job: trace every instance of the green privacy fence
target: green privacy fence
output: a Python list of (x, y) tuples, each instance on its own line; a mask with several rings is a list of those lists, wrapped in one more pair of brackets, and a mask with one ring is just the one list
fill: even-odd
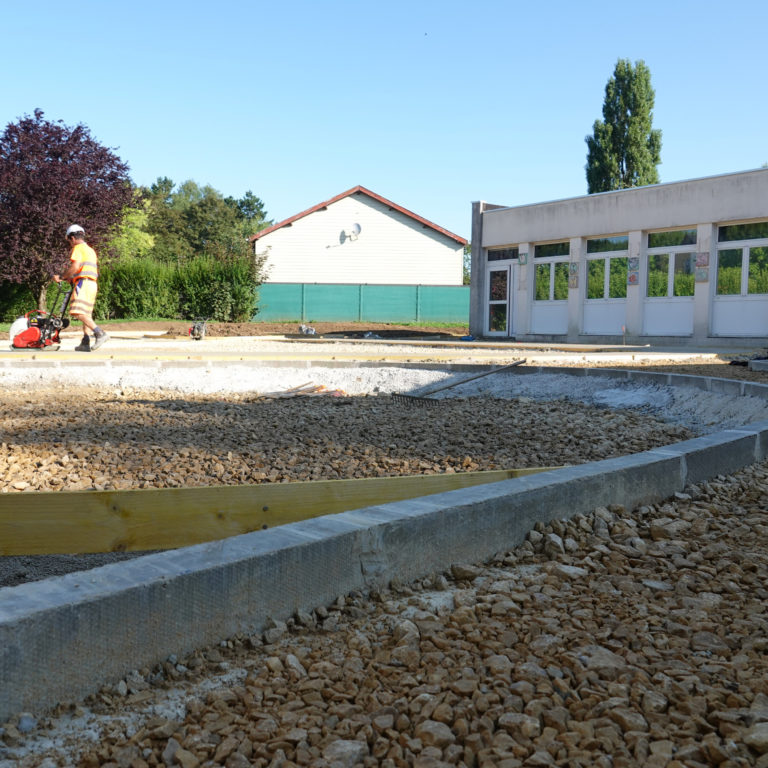
[(395, 285), (292, 283), (267, 283), (260, 285), (257, 320), (262, 321), (340, 322), (447, 323), (467, 324), (469, 316), (469, 286)]

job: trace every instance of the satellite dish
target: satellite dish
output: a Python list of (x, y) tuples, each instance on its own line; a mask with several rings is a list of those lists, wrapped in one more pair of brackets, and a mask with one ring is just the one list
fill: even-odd
[(352, 241), (356, 240), (361, 231), (361, 227), (359, 223), (354, 223), (349, 230), (343, 230), (340, 237), (340, 243), (344, 242), (348, 239)]

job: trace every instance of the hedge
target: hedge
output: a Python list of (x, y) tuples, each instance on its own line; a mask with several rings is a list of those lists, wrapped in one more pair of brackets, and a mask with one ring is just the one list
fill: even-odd
[[(95, 319), (132, 319), (153, 318), (206, 319), (224, 322), (241, 322), (251, 320), (257, 311), (259, 275), (251, 257), (232, 257), (222, 261), (209, 257), (201, 256), (175, 264), (167, 264), (147, 258), (131, 258), (100, 265), (99, 290), (94, 315)], [(0, 320), (9, 322), (37, 307), (37, 300), (26, 286), (9, 283), (0, 283)], [(57, 284), (51, 283), (47, 290), (48, 309), (53, 310), (53, 303), (58, 293)]]

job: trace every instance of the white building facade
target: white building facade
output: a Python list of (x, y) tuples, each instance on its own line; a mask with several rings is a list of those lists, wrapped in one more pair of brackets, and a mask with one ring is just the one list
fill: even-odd
[(359, 185), (260, 232), (252, 238), (255, 254), (266, 257), (266, 283), (304, 283), (461, 286), (463, 282), (463, 254), (466, 240)]
[(588, 343), (714, 344), (724, 337), (751, 343), (768, 336), (768, 168), (751, 171), (623, 190), (525, 206), (507, 207), (473, 202), (470, 332), (479, 337)]

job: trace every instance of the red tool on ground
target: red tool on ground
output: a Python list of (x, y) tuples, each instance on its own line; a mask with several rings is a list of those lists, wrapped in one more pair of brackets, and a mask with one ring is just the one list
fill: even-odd
[(28, 312), (22, 317), (17, 319), (11, 326), (9, 336), (11, 340), (11, 349), (49, 349), (58, 350), (60, 346), (59, 332), (68, 327), (70, 323), (69, 318), (64, 318), (72, 293), (71, 286), (62, 297), (62, 287), (60, 287), (55, 301), (54, 308), (62, 298), (59, 311), (50, 313), (43, 310), (35, 310)]

